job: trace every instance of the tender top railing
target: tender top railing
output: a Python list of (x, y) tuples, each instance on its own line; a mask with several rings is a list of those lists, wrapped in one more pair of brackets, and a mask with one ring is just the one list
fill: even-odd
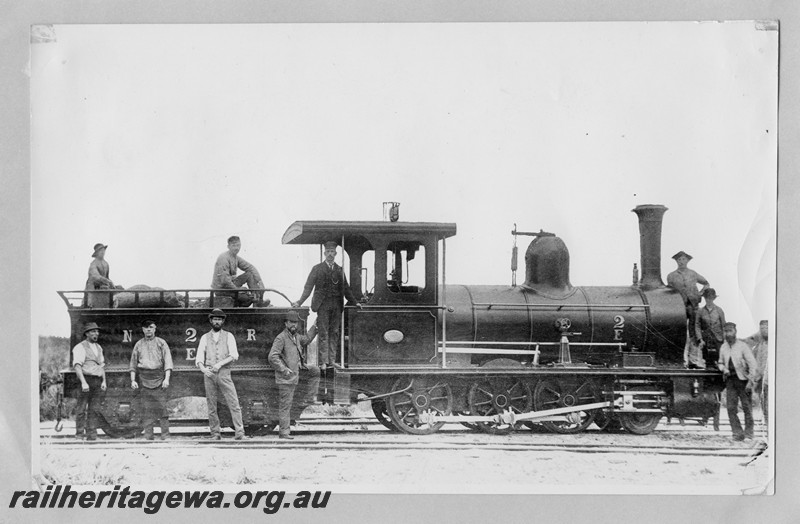
[[(56, 291), (68, 308), (91, 309), (114, 309), (114, 296), (119, 295), (132, 294), (132, 304), (124, 308), (150, 307), (167, 308), (171, 307), (180, 308), (209, 308), (218, 307), (215, 299), (222, 298), (235, 298), (238, 293), (247, 292), (259, 295), (263, 293), (274, 293), (284, 298), (290, 306), (292, 302), (287, 295), (278, 290), (270, 288), (240, 288), (236, 289), (123, 289), (89, 290)], [(108, 305), (107, 307), (88, 306), (89, 296), (108, 297), (105, 301)], [(144, 297), (149, 301), (157, 297), (158, 306), (141, 305)], [(163, 305), (173, 296), (175, 297), (176, 306)]]

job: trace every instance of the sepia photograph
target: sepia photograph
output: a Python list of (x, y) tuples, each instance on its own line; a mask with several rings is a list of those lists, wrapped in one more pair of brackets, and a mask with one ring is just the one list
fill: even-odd
[(775, 21), (741, 20), (725, 22), (652, 22), (249, 24), (41, 24), (30, 27), (32, 330), (38, 391), (33, 435), (35, 476), (42, 485), (282, 487), (320, 489), (311, 503), (324, 504), (324, 491), (357, 493), (748, 494), (774, 494), (774, 400), (769, 394), (775, 359), (779, 24)]

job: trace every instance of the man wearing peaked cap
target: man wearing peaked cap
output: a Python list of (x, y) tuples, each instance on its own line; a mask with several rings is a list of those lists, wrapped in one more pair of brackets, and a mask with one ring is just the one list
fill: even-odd
[(290, 420), (297, 420), (304, 409), (312, 403), (319, 387), (320, 371), (318, 367), (306, 364), (306, 353), (307, 347), (317, 334), (317, 327), (313, 325), (306, 336), (297, 332), (299, 323), (301, 319), (296, 311), (292, 310), (285, 315), (285, 328), (275, 339), (269, 352), (268, 359), (274, 370), (279, 393), (279, 438), (290, 439)]
[(217, 410), (217, 398), (222, 395), (229, 409), (235, 430), (235, 440), (241, 440), (245, 438), (241, 410), (236, 389), (231, 376), (231, 364), (239, 358), (237, 345), (233, 334), (222, 329), (226, 316), (222, 309), (215, 308), (208, 315), (212, 328), (209, 332), (203, 335), (199, 341), (195, 361), (195, 365), (204, 373), (204, 385), (206, 394), (211, 440), (220, 440), (220, 422)]
[(301, 296), (296, 302), (292, 303), (292, 307), (300, 307), (311, 294), (313, 288), (313, 295), (310, 309), (318, 314), (316, 323), (319, 328), (318, 352), (320, 365), (323, 369), (335, 363), (337, 349), (339, 345), (339, 334), (344, 297), (350, 303), (355, 303), (356, 299), (347, 281), (343, 270), (335, 261), (337, 250), (337, 242), (329, 241), (324, 244), (324, 250), (325, 260), (313, 267), (307, 279)]
[(667, 285), (678, 291), (683, 299), (686, 311), (688, 330), (688, 336), (695, 337), (694, 344), (700, 344), (700, 338), (696, 335), (695, 330), (697, 310), (699, 305), (701, 296), (697, 286), (701, 283), (703, 291), (709, 286), (709, 282), (702, 275), (687, 267), (688, 262), (693, 258), (684, 251), (680, 251), (671, 257), (676, 261), (678, 268), (674, 271), (668, 274), (667, 281)]
[[(116, 288), (113, 282), (109, 277), (110, 270), (108, 262), (104, 258), (108, 245), (101, 243), (96, 243), (93, 248), (92, 260), (88, 270), (88, 276), (85, 288), (87, 290), (106, 290)], [(103, 293), (88, 293), (83, 303), (89, 307), (110, 307), (111, 301), (111, 295)]]
[(78, 396), (76, 410), (76, 437), (81, 439), (85, 436), (87, 440), (96, 440), (98, 423), (97, 410), (107, 386), (104, 366), (105, 362), (102, 348), (98, 343), (100, 328), (95, 322), (89, 322), (83, 328), (84, 340), (75, 346), (72, 350), (73, 366), (81, 386)]

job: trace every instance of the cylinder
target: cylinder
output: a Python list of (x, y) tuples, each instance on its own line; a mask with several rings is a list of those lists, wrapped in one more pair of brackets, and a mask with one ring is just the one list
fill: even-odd
[(631, 211), (637, 214), (639, 220), (640, 240), (640, 258), (641, 278), (640, 285), (647, 290), (664, 286), (661, 276), (661, 237), (663, 216), (668, 208), (662, 205), (641, 205)]

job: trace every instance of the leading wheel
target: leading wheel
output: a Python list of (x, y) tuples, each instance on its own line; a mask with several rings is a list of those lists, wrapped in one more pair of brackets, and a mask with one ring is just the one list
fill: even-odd
[(619, 413), (618, 415), (621, 426), (626, 430), (633, 434), (644, 435), (651, 433), (655, 429), (663, 415), (662, 414), (642, 413)]
[(384, 427), (393, 432), (398, 432), (397, 427), (393, 423), (387, 409), (386, 402), (382, 399), (371, 400), (371, 407), (376, 418)]
[[(534, 405), (536, 411), (578, 407), (583, 404), (590, 404), (600, 398), (598, 389), (591, 380), (572, 382), (563, 382), (547, 378), (538, 382), (534, 390)], [(551, 431), (564, 434), (578, 433), (586, 429), (594, 420), (594, 410), (588, 411), (577, 410), (563, 415), (563, 420), (546, 420), (541, 423)]]
[(422, 419), (421, 415), (448, 415), (452, 413), (453, 398), (450, 386), (446, 383), (438, 380), (434, 377), (417, 377), (413, 378), (401, 378), (396, 381), (393, 387), (394, 390), (401, 390), (410, 387), (407, 391), (390, 396), (387, 405), (389, 416), (396, 427), (406, 433), (421, 435), (431, 434), (437, 431), (443, 426), (445, 422), (434, 422)]
[[(531, 410), (532, 402), (532, 394), (529, 386), (520, 380), (511, 378), (498, 378), (475, 383), (470, 389), (468, 399), (471, 414), (479, 416), (487, 416), (498, 415), (509, 410), (517, 414), (525, 413)], [(507, 434), (521, 425), (500, 424), (495, 422), (477, 422), (477, 426), (481, 431), (491, 434)]]

